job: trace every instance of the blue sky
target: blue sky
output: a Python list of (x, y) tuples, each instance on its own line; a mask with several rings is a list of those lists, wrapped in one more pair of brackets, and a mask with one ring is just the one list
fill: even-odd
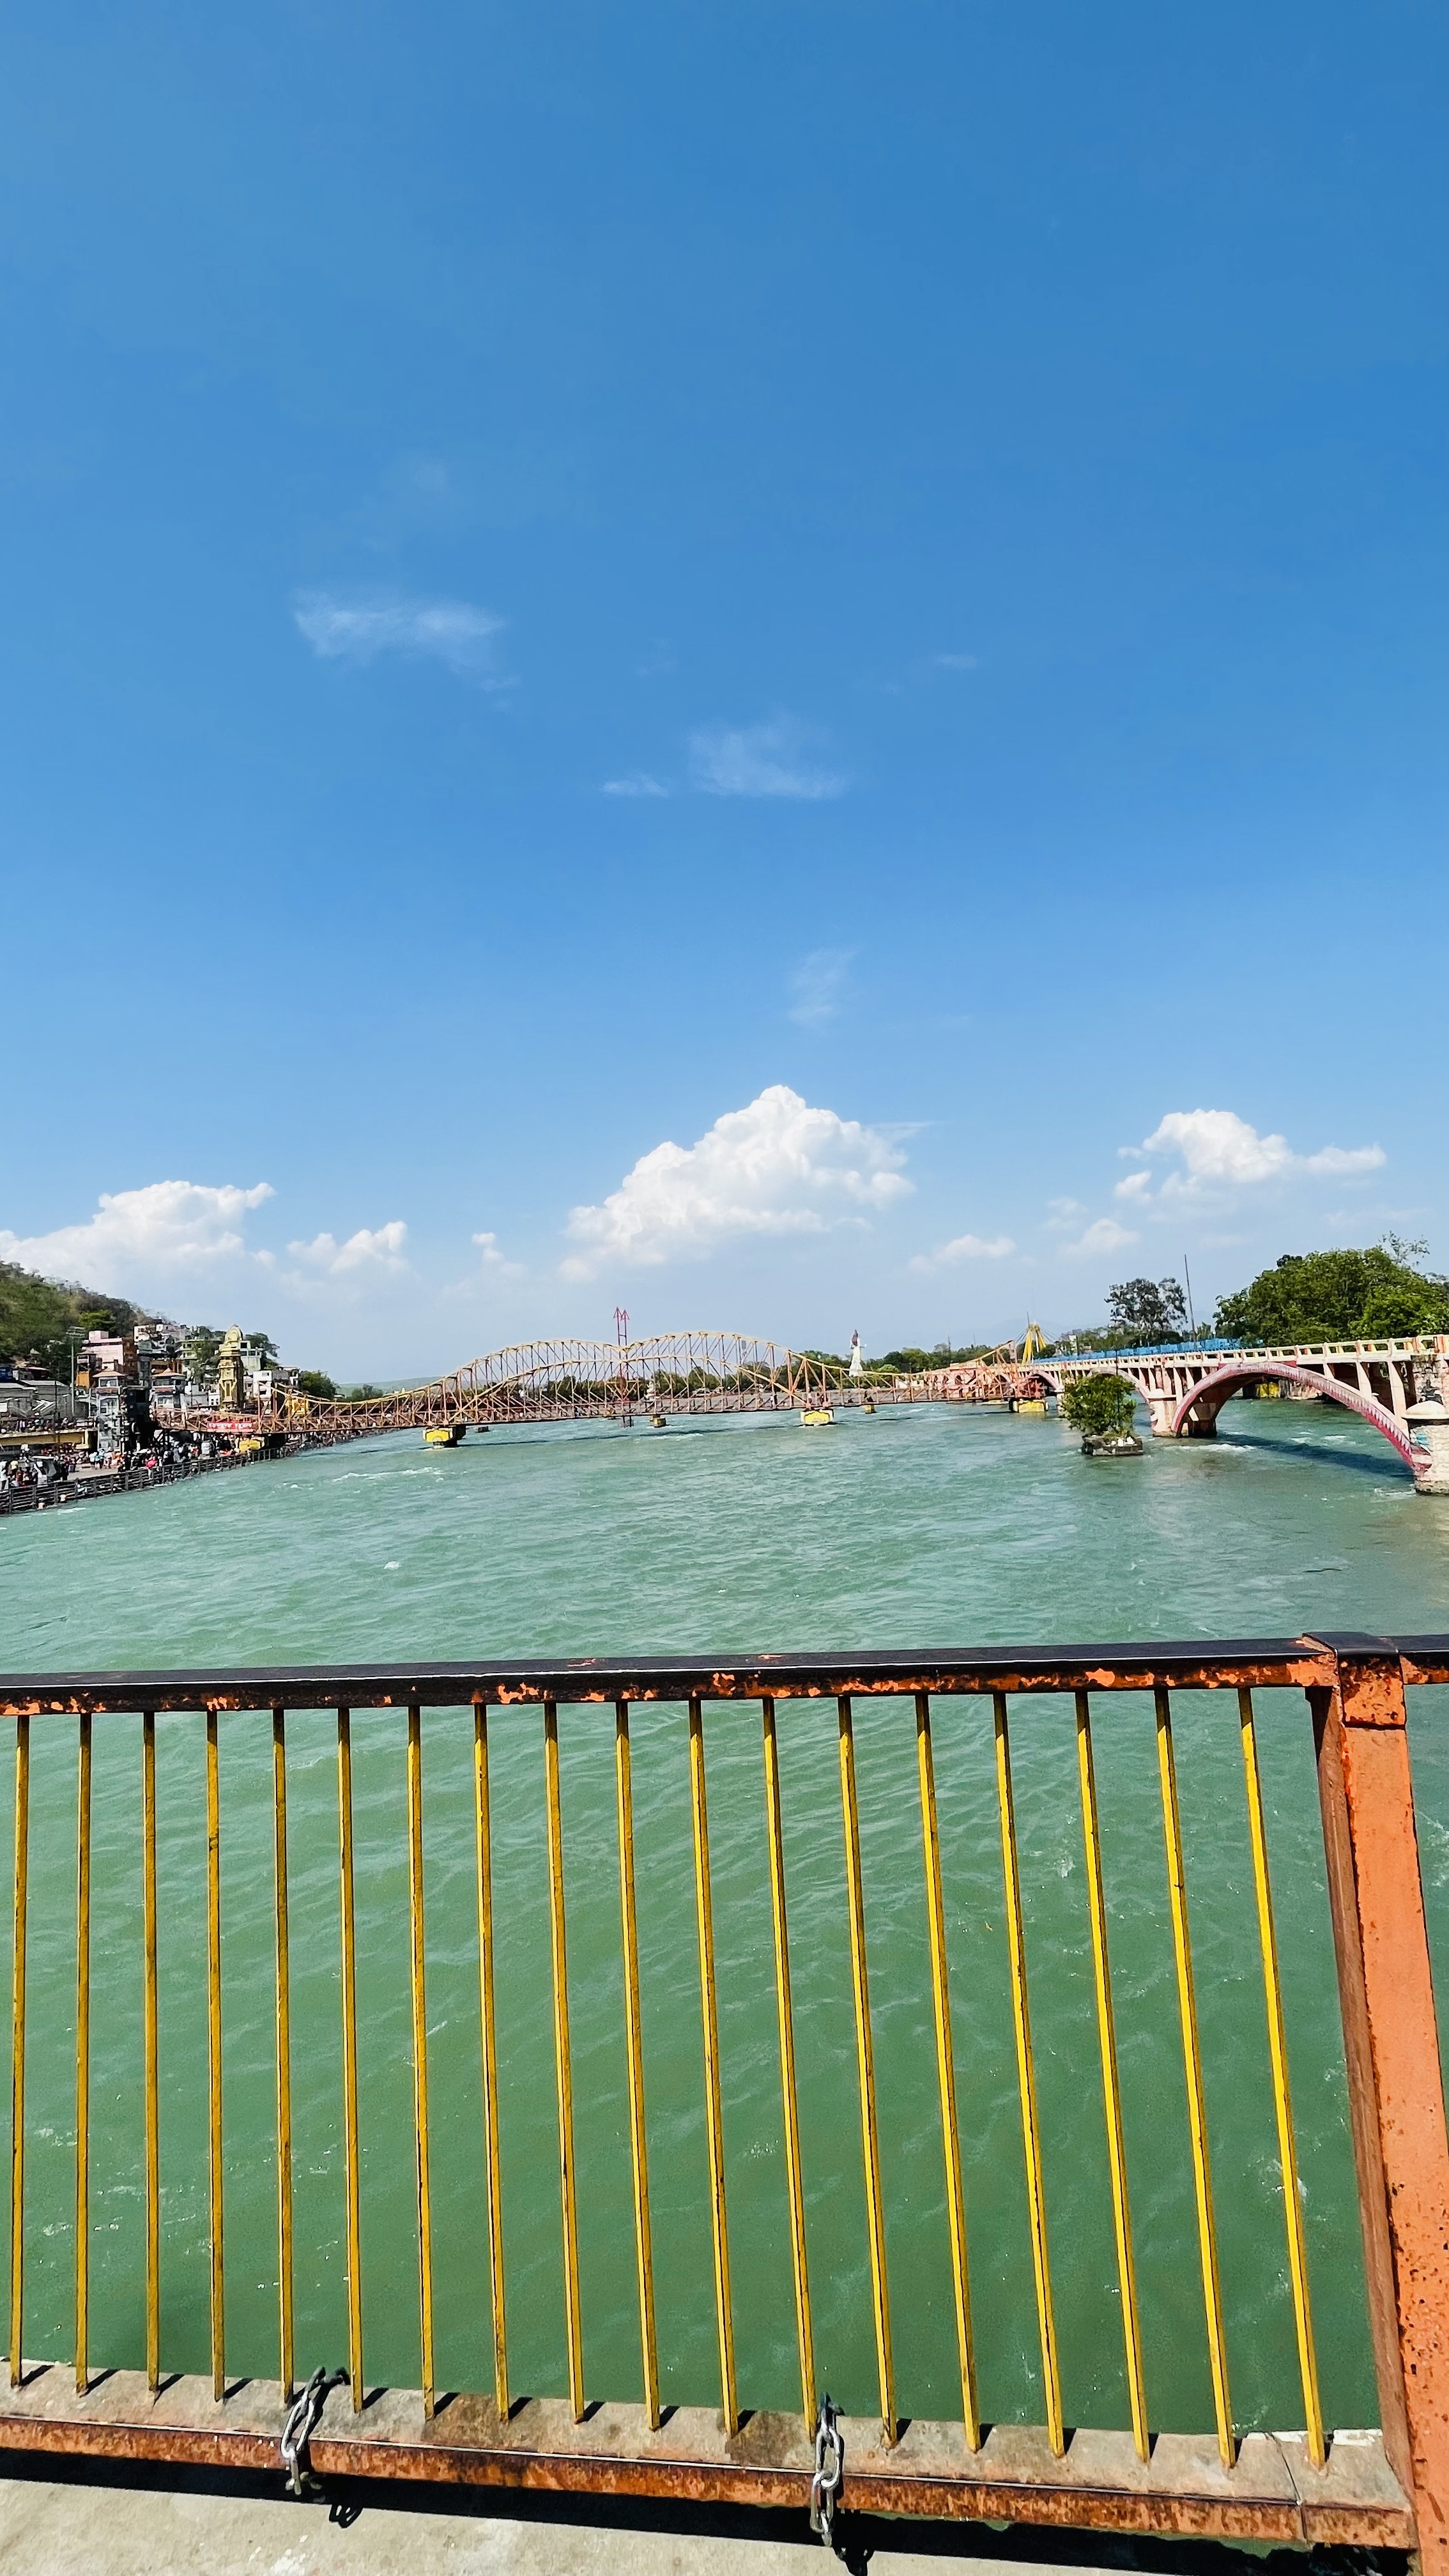
[(1449, 1263), (1444, 1160), (1445, 16), (1424, 0), (1290, 0), (1189, 10), (1077, 0), (674, 5), (85, 7), (18, 4), (0, 27), (0, 147), (6, 1024), (0, 1251), (198, 1316), (270, 1326), (292, 1357), (371, 1374), (422, 1371), (533, 1333), (724, 1324), (806, 1343), (954, 1339), (1093, 1318), (1109, 1279), (1190, 1261), (1199, 1305), (1284, 1249), (1421, 1232)]

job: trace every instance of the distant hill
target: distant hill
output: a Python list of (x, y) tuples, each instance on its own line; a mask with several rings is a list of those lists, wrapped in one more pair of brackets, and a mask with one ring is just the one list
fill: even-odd
[(142, 1312), (127, 1301), (79, 1284), (50, 1281), (13, 1264), (0, 1261), (0, 1360), (38, 1358), (58, 1376), (69, 1376), (71, 1344), (68, 1335), (71, 1328), (120, 1330), (133, 1326)]

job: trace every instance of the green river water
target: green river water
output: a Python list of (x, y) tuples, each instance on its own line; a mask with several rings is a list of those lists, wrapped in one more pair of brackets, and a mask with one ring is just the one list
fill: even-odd
[[(605, 1425), (500, 1431), (437, 1454), (413, 1434), (0, 1525), (0, 1665), (11, 1671), (661, 1650), (703, 1652), (1292, 1634), (1311, 1627), (1449, 1629), (1449, 1504), (1417, 1497), (1391, 1449), (1356, 1419), (1321, 1406), (1240, 1404), (1215, 1444), (1155, 1444), (1133, 1464), (1090, 1463), (1058, 1421), (944, 1408), (848, 1417), (818, 1434), (783, 1416), (626, 1433)], [(1235, 2408), (1241, 2426), (1300, 2424), (1235, 1703), (1227, 1693), (1179, 1700), (1177, 1738)], [(1070, 1702), (1018, 1703), (1012, 1737), (1066, 2421), (1126, 2423)], [(1154, 2423), (1211, 2427), (1150, 1699), (1098, 1700), (1096, 1737), (1131, 2188)], [(987, 2419), (1042, 2419), (1006, 1957), (989, 1703), (942, 1701), (935, 1730), (978, 2359)], [(899, 2404), (913, 2415), (959, 2410), (926, 1952), (911, 1704), (858, 1702), (856, 1729)], [(833, 1707), (790, 1702), (778, 1716), (817, 2361), (839, 2403), (869, 2413), (875, 2397)], [(706, 1715), (736, 2331), (744, 2403), (798, 2405), (757, 1710), (719, 1705)], [(642, 1982), (661, 2367), (667, 2399), (717, 2403), (685, 1713), (642, 1707), (633, 1717)], [(1260, 1731), (1325, 2409), (1339, 2426), (1374, 2422), (1316, 1798), (1302, 1697), (1264, 1695)], [(506, 2277), (513, 2386), (545, 2394), (565, 2385), (539, 1717), (535, 1709), (492, 1719)], [(609, 1710), (561, 1712), (586, 2371), (590, 2394), (633, 2397), (639, 2386)], [(402, 1714), (354, 1717), (361, 2010), (364, 2275), (368, 2380), (416, 2384), (418, 2360)], [(492, 2385), (481, 2165), (470, 1716), (424, 1716), (429, 2009), (439, 2388)], [(276, 2373), (270, 1722), (261, 1713), (222, 1720), (228, 2366)], [(92, 2360), (141, 2358), (140, 1720), (115, 1717), (95, 1729)], [(298, 2368), (345, 2359), (334, 1721), (289, 1720)], [(203, 1738), (198, 1719), (159, 1719), (164, 2357), (169, 2368), (207, 2367)], [(69, 2355), (74, 2251), (74, 1725), (34, 1727), (27, 2201), (27, 2351)], [(1442, 1710), (1424, 1693), (1412, 1730), (1432, 1928), (1449, 1936), (1449, 1771)]]

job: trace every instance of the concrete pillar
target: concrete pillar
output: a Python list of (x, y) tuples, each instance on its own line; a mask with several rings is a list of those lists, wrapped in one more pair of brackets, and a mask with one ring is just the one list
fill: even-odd
[(1410, 1432), (1427, 1453), (1424, 1464), (1414, 1466), (1416, 1489), (1421, 1493), (1449, 1495), (1449, 1406), (1434, 1401), (1409, 1406), (1405, 1419)]
[(1145, 1392), (1143, 1399), (1149, 1408), (1153, 1437), (1172, 1437), (1173, 1419), (1177, 1405), (1177, 1399), (1173, 1394), (1150, 1390)]

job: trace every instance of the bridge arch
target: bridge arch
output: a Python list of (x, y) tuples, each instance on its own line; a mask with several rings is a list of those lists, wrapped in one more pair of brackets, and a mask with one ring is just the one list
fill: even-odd
[(1328, 1374), (1276, 1360), (1270, 1361), (1245, 1357), (1234, 1359), (1198, 1382), (1179, 1402), (1171, 1418), (1171, 1436), (1212, 1435), (1223, 1404), (1246, 1384), (1256, 1381), (1280, 1381), (1300, 1386), (1356, 1412), (1392, 1443), (1417, 1481), (1431, 1470), (1428, 1449), (1415, 1442), (1406, 1426), (1378, 1401)]

